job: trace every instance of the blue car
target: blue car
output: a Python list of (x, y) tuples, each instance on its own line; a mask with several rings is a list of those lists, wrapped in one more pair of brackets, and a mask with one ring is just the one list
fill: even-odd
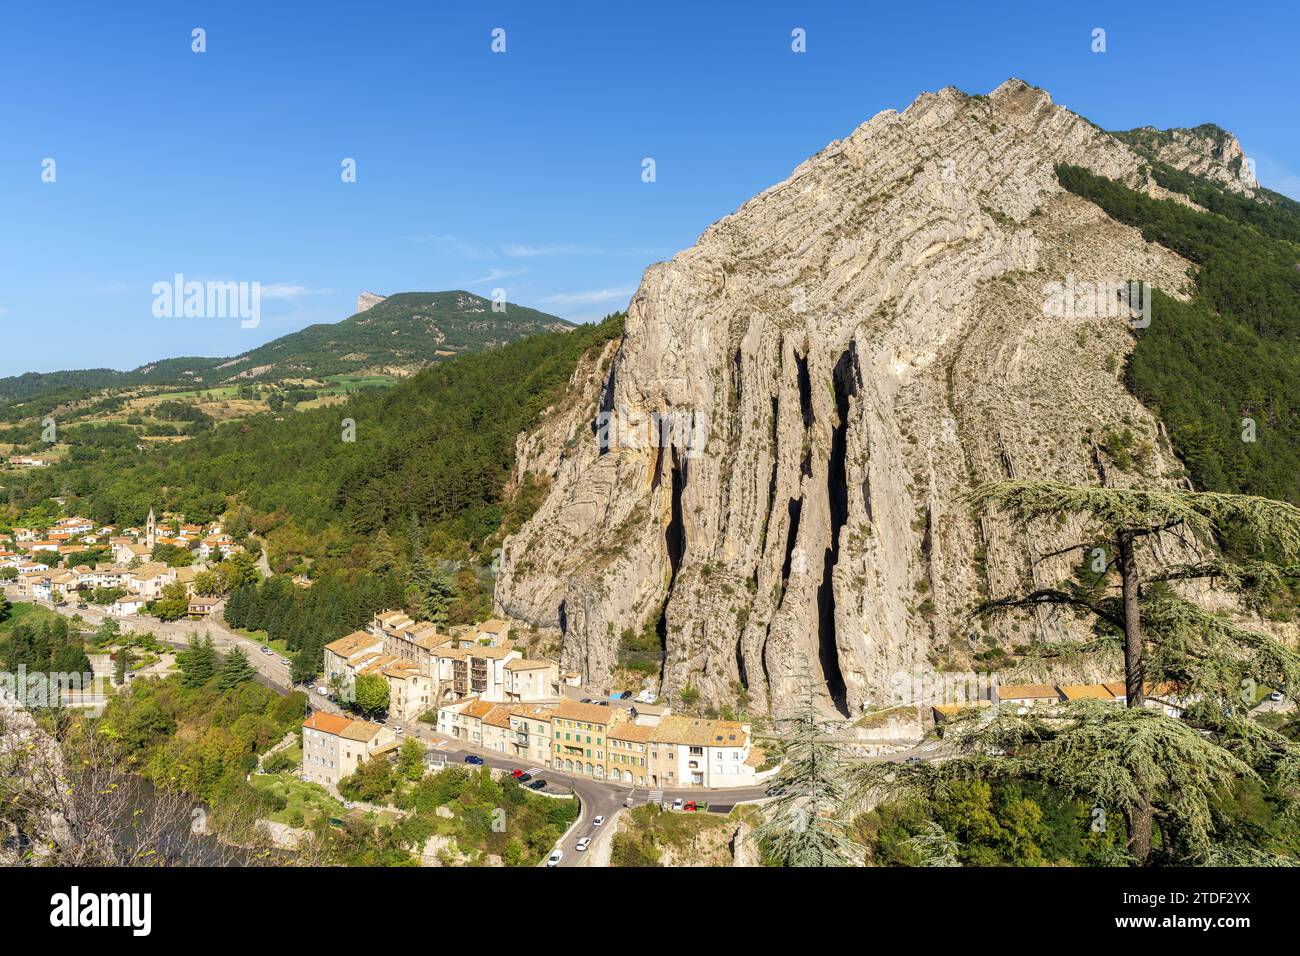
[(484, 764), (483, 758), (471, 754), (465, 756), (464, 763), (478, 765)]

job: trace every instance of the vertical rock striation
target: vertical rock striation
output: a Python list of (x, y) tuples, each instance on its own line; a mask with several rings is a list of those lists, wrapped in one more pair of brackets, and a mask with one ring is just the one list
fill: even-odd
[[(597, 685), (609, 681), (623, 635), (658, 627), (664, 644), (663, 687), (676, 700), (688, 686), (716, 704), (747, 694), (753, 707), (781, 710), (807, 659), (825, 688), (824, 705), (850, 715), (886, 698), (895, 674), (971, 658), (971, 608), (989, 592), (1003, 594), (1031, 574), (1057, 578), (1068, 570), (1064, 557), (1031, 568), (1026, 555), (1047, 555), (1079, 529), (1016, 527), (972, 515), (962, 496), (975, 484), (1010, 474), (1098, 482), (1097, 439), (1110, 428), (1126, 426), (1154, 443), (1141, 475), (1111, 472), (1111, 482), (1173, 482), (1177, 467), (1150, 414), (1129, 395), (1117, 376), (1132, 339), (1126, 319), (1094, 314), (1047, 316), (1044, 305), (1048, 283), (1146, 280), (1176, 295), (1187, 284), (1188, 263), (1059, 188), (1053, 164), (1066, 161), (1143, 188), (1142, 160), (1128, 146), (1018, 80), (1009, 80), (987, 97), (949, 89), (919, 97), (905, 112), (884, 111), (707, 230), (694, 247), (648, 269), (629, 307), (624, 337), (602, 380), (544, 429), (553, 439), (521, 438), (521, 469), (536, 462), (555, 484), (536, 516), (505, 544), (496, 595), (499, 612), (563, 632), (563, 663)], [(1073, 634), (1074, 621), (1048, 615), (996, 636), (1005, 643)], [(678, 424), (663, 442), (641, 440), (654, 415)], [(601, 411), (621, 424), (609, 442), (598, 442)], [(543, 450), (567, 434), (563, 455)]]

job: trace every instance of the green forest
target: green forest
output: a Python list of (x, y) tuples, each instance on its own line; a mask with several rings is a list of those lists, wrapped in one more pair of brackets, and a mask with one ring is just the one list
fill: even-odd
[(1198, 487), (1210, 490), (1255, 494), (1300, 504), (1300, 423), (1295, 396), (1300, 395), (1300, 269), (1300, 204), (1266, 205), (1224, 192), (1204, 181), (1166, 167), (1154, 167), (1156, 179), (1215, 210), (1202, 213), (1172, 200), (1157, 200), (1082, 169), (1064, 165), (1057, 168), (1063, 187), (1100, 205), (1111, 217), (1140, 229), (1145, 239), (1159, 243), (1197, 264), (1196, 293), (1187, 303), (1154, 289), (1151, 325), (1139, 333), (1125, 372), (1127, 387), (1165, 422), (1174, 446)]

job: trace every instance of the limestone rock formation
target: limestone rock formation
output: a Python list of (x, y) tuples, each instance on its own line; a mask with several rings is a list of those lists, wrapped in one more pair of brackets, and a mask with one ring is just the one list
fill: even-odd
[(1234, 135), (1212, 124), (1206, 124), (1193, 128), (1174, 128), (1166, 130), (1144, 127), (1121, 134), (1125, 140), (1150, 157), (1217, 183), (1232, 191), (1252, 198), (1259, 187), (1252, 164), (1248, 159), (1240, 143)]
[[(499, 613), (562, 633), (562, 662), (597, 687), (611, 680), (624, 639), (659, 630), (664, 653), (663, 686), (669, 697), (728, 703), (745, 694), (752, 709), (780, 709), (794, 692), (805, 657), (825, 687), (824, 703), (850, 715), (887, 699), (900, 674), (969, 661), (979, 648), (1080, 633), (1074, 619), (1056, 613), (986, 632), (967, 617), (983, 596), (1011, 592), (1031, 573), (1040, 583), (1069, 573), (1065, 557), (1030, 567), (1029, 561), (1073, 540), (1077, 526), (1021, 527), (972, 515), (962, 496), (977, 483), (1014, 474), (1078, 482), (1173, 483), (1181, 472), (1155, 420), (1125, 389), (1118, 374), (1133, 339), (1127, 314), (1114, 315), (1115, 295), (1088, 297), (1097, 284), (1139, 278), (1177, 295), (1188, 286), (1188, 263), (1059, 187), (1053, 164), (1066, 161), (1144, 189), (1143, 158), (1125, 143), (1058, 105), (1043, 91), (1012, 79), (984, 97), (948, 89), (920, 96), (905, 112), (884, 111), (707, 230), (694, 247), (648, 269), (628, 309), (625, 334), (608, 369), (575, 375), (576, 396), (535, 433), (520, 438), (520, 466), (554, 479), (544, 506), (504, 547), (496, 597)], [(1118, 470), (1097, 447), (1108, 430), (1127, 427), (1152, 445), (1141, 475)], [(1062, 315), (1044, 307), (1061, 287), (1082, 293)]]
[(367, 291), (360, 294), (357, 299), (356, 313), (359, 313), (367, 311), (385, 300), (386, 297)]

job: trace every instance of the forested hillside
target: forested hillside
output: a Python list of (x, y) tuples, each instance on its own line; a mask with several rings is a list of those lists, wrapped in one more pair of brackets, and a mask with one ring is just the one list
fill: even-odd
[(233, 357), (184, 357), (161, 360), (124, 373), (105, 368), (27, 374), (0, 379), (0, 402), (21, 402), (36, 399), (41, 409), (52, 407), (51, 398), (60, 403), (82, 399), (101, 389), (149, 385), (210, 386), (233, 379), (277, 379), (293, 375), (320, 377), (376, 367), (416, 368), (465, 353), (493, 348), (534, 334), (573, 327), (571, 323), (550, 314), (514, 304), (497, 313), (491, 300), (463, 291), (399, 293), (388, 297), (374, 307), (335, 323), (316, 324)]
[[(77, 497), (77, 508), (98, 522), (139, 523), (150, 507), (183, 512), (190, 521), (209, 520), (238, 505), (270, 520), (258, 522), (264, 532), (288, 523), (324, 542), (351, 544), (382, 529), (404, 535), (414, 515), (430, 530), (472, 542), (493, 531), (502, 518), (500, 495), (513, 465), (515, 436), (559, 397), (582, 352), (619, 334), (622, 318), (614, 315), (601, 324), (535, 336), (487, 353), (467, 356), (425, 371), (387, 392), (360, 394), (344, 404), (281, 418), (267, 414), (218, 428), (187, 443), (143, 451), (109, 429), (82, 428), (67, 463), (28, 474), (14, 504), (18, 509), (65, 491)], [(323, 549), (306, 547), (302, 550), (325, 557)]]
[(1185, 461), (1198, 488), (1254, 494), (1300, 503), (1300, 420), (1296, 398), (1300, 390), (1300, 205), (1281, 197), (1264, 203), (1227, 193), (1206, 181), (1158, 164), (1152, 174), (1163, 186), (1183, 193), (1212, 212), (1202, 212), (1172, 200), (1157, 200), (1077, 167), (1059, 166), (1058, 175), (1065, 188), (1094, 202), (1114, 218), (1141, 229), (1145, 238), (1170, 248), (1198, 265), (1195, 296), (1183, 303), (1156, 290), (1150, 327), (1140, 331), (1125, 373), (1130, 390), (1164, 420), (1176, 450)]

